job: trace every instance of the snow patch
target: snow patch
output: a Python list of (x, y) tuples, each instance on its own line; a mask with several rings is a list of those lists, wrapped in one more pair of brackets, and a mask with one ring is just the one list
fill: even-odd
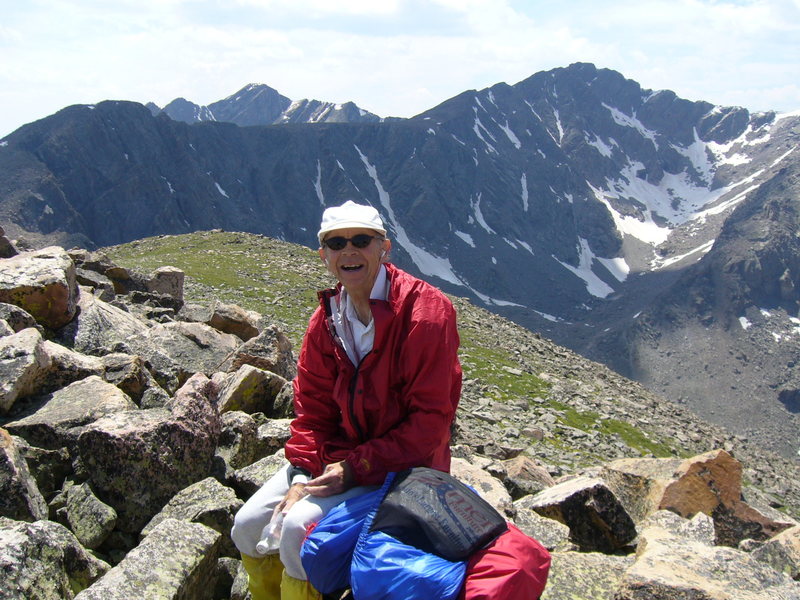
[(354, 146), (377, 190), (381, 204), (387, 215), (389, 223), (394, 231), (395, 238), (408, 254), (421, 273), (433, 277), (437, 277), (452, 284), (469, 287), (455, 275), (449, 259), (436, 256), (413, 243), (404, 229), (399, 223), (392, 208), (390, 196), (379, 180), (376, 168), (355, 144)]
[(476, 246), (473, 240), (472, 236), (464, 232), (459, 231), (455, 231), (454, 234), (461, 239), (466, 243), (473, 248), (477, 247)]
[(740, 324), (743, 330), (748, 330), (752, 325), (752, 323), (744, 316), (740, 316), (739, 319)]
[(313, 185), (317, 196), (321, 206), (325, 206), (325, 202), (321, 184), (321, 162), (317, 159), (317, 175)]
[(8, 141), (4, 140), (2, 141), (0, 141), (0, 147), (7, 147), (8, 145)]
[(229, 196), (226, 192), (220, 185), (219, 183), (215, 181), (215, 185), (219, 193), (223, 196), (227, 198), (229, 198)]
[(579, 265), (575, 267), (567, 263), (561, 261), (554, 256), (553, 257), (557, 262), (577, 276), (585, 282), (587, 290), (591, 295), (601, 298), (606, 298), (615, 291), (612, 288), (598, 277), (592, 270), (592, 264), (595, 258), (596, 258), (589, 247), (588, 241), (579, 237), (578, 253), (579, 251)]
[(529, 207), (529, 193), (527, 183), (527, 176), (524, 172), (521, 176), (522, 199), (524, 212), (527, 212)]
[(504, 132), (509, 139), (516, 148), (517, 149), (521, 149), (521, 143), (519, 139), (510, 128), (507, 121), (505, 125), (500, 125), (500, 127)]
[[(588, 144), (596, 148), (600, 154), (607, 158), (611, 158), (612, 154), (612, 149), (610, 145), (606, 143), (600, 138), (592, 134), (594, 139), (590, 141), (588, 132), (584, 132), (585, 138)], [(616, 146), (616, 142), (612, 139), (610, 141)]]
[(490, 234), (496, 234), (496, 232), (489, 226), (485, 220), (480, 207), (481, 197), (481, 193), (479, 192), (475, 201), (471, 200), (470, 199), (470, 203), (475, 219), (480, 226)]
[(665, 268), (679, 262), (695, 254), (705, 255), (712, 247), (715, 241), (713, 239), (693, 249), (686, 253), (668, 258), (656, 258), (651, 263), (651, 267), (655, 270)]
[(603, 265), (609, 272), (613, 276), (620, 282), (624, 282), (627, 278), (630, 272), (630, 268), (626, 261), (621, 257), (609, 258), (595, 257), (595, 259)]
[(603, 103), (602, 106), (609, 110), (614, 121), (619, 125), (635, 129), (637, 131), (644, 137), (648, 139), (652, 142), (656, 149), (658, 149), (658, 145), (655, 132), (645, 127), (638, 119), (635, 110), (632, 116), (626, 114), (615, 108)]
[(175, 192), (174, 188), (173, 187), (169, 181), (163, 176), (160, 177), (166, 182), (170, 194), (174, 194)]

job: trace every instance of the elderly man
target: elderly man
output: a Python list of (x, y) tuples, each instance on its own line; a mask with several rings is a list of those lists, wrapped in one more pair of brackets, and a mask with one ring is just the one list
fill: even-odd
[[(450, 430), (460, 396), (462, 374), (457, 355), (459, 341), (454, 307), (442, 292), (387, 262), (391, 244), (377, 210), (351, 201), (324, 211), (319, 235), (319, 256), (338, 281), (336, 288), (319, 292), (320, 304), (309, 321), (298, 362), (298, 374), (293, 383), (295, 414), (285, 452), (289, 464), (252, 496), (237, 514), (231, 536), (242, 554), (253, 599), (318, 599), (319, 595), (308, 582), (299, 555), (307, 528), (344, 500), (376, 488), (389, 473), (421, 465), (449, 472), (450, 463)], [(278, 536), (269, 529), (273, 517), (280, 515), (283, 519), (278, 552), (269, 544)]]

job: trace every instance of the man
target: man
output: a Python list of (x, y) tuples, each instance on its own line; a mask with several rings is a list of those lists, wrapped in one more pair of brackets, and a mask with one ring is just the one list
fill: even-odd
[[(318, 235), (320, 257), (339, 283), (336, 288), (319, 292), (320, 304), (312, 316), (303, 341), (294, 388), (295, 414), (285, 452), (289, 465), (270, 479), (239, 511), (231, 534), (249, 575), (252, 600), (272, 599), (295, 600), (320, 598), (308, 581), (298, 555), (307, 529), (343, 500), (370, 491), (383, 482), (387, 474), (420, 465), (450, 471), (450, 431), (460, 396), (462, 374), (457, 355), (459, 341), (454, 308), (445, 294), (387, 262), (391, 244), (377, 210), (351, 201), (325, 210)], [(284, 516), (278, 553), (267, 551), (268, 526), (274, 514)]]

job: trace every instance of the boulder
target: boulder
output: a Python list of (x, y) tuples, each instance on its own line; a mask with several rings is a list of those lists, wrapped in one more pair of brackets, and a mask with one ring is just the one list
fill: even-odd
[(523, 533), (537, 540), (549, 550), (578, 550), (569, 542), (570, 530), (565, 524), (550, 518), (543, 517), (530, 507), (534, 495), (529, 495), (517, 500), (513, 503), (515, 515), (514, 522)]
[(131, 353), (139, 355), (148, 362), (156, 379), (161, 387), (171, 393), (191, 376), (196, 373), (202, 373), (210, 377), (216, 371), (227, 370), (227, 364), (242, 341), (235, 336), (219, 332), (205, 324), (182, 322), (157, 324), (147, 331), (130, 337), (125, 341)]
[(41, 334), (38, 330), (30, 328), (22, 330), (18, 333), (0, 338), (0, 414), (5, 414), (9, 412), (17, 400), (36, 393), (39, 383), (51, 367), (49, 355), (45, 351)]
[(284, 378), (274, 373), (260, 369), (251, 365), (245, 364), (229, 376), (226, 382), (219, 391), (219, 412), (240, 411), (248, 413), (261, 412), (271, 416), (275, 400), (287, 382)]
[(117, 529), (135, 534), (180, 490), (205, 477), (209, 473), (220, 432), (220, 420), (214, 404), (215, 399), (210, 380), (201, 374), (195, 374), (176, 394), (166, 407), (123, 412), (96, 421), (84, 429), (77, 441), (77, 452), (80, 462), (80, 469), (99, 498), (117, 511), (118, 517)]
[(43, 520), (27, 523), (0, 518), (0, 599), (70, 600), (109, 570), (109, 565), (93, 556), (84, 548), (70, 531), (58, 523)]
[(744, 539), (765, 540), (794, 524), (791, 520), (766, 515), (742, 501), (742, 464), (725, 450), (716, 450), (684, 460), (674, 459), (626, 459), (615, 461), (602, 470), (602, 478), (621, 500), (635, 520), (641, 521), (658, 510), (668, 509), (688, 518), (700, 512), (713, 516), (717, 535), (717, 543), (735, 547)]
[(56, 449), (63, 447), (72, 447), (83, 427), (110, 415), (138, 408), (127, 395), (113, 385), (107, 383), (97, 376), (90, 376), (27, 405), (25, 413), (19, 418), (6, 424), (6, 428), (14, 434), (24, 438), (30, 443), (41, 448)]
[(724, 546), (711, 546), (693, 539), (680, 536), (657, 525), (644, 528), (641, 532), (635, 561), (625, 574), (615, 596), (616, 600), (651, 600), (655, 598), (690, 598), (694, 600), (787, 600), (800, 598), (800, 584), (755, 559), (745, 552)]
[(524, 455), (520, 455), (514, 458), (503, 461), (505, 473), (502, 481), (510, 491), (512, 498), (516, 500), (530, 494), (535, 494), (556, 484), (554, 480), (547, 470), (529, 457)]
[(235, 514), (243, 504), (232, 489), (223, 485), (213, 478), (209, 477), (186, 488), (177, 493), (167, 504), (144, 528), (141, 533), (142, 537), (149, 535), (162, 521), (170, 518), (203, 524), (218, 532), (222, 535), (221, 544), (221, 555), (238, 558), (239, 554), (232, 542), (229, 535), (232, 527)]
[(296, 365), (294, 356), (292, 352), (292, 345), (288, 337), (275, 326), (271, 325), (264, 329), (260, 334), (244, 343), (236, 352), (228, 369), (229, 372), (237, 371), (244, 363), (278, 374), (288, 380), (294, 379), (296, 372)]
[(800, 526), (795, 526), (780, 533), (752, 552), (753, 558), (769, 565), (774, 569), (800, 582)]
[(34, 521), (47, 518), (48, 510), (46, 502), (39, 490), (35, 480), (29, 471), (27, 463), (14, 440), (5, 429), (0, 428), (0, 516), (22, 521)]
[(117, 515), (113, 508), (100, 501), (93, 493), (91, 489), (86, 483), (70, 486), (66, 493), (66, 503), (64, 514), (70, 529), (85, 548), (92, 549), (98, 548), (107, 538), (116, 525)]
[(249, 414), (238, 411), (221, 413), (221, 430), (219, 440), (215, 454), (213, 475), (222, 481), (226, 481), (231, 473), (237, 469), (242, 468), (254, 462), (261, 457), (256, 454), (258, 449), (257, 436), (258, 426), (256, 422)]
[(285, 444), (289, 439), (291, 435), (290, 427), (291, 423), (291, 419), (270, 419), (258, 426), (257, 435), (257, 444), (256, 457), (260, 458), (271, 455), (282, 450)]
[(104, 380), (116, 386), (130, 397), (137, 405), (142, 406), (142, 399), (146, 392), (155, 388), (157, 393), (163, 393), (165, 401), (167, 398), (166, 393), (160, 390), (156, 381), (146, 367), (144, 360), (140, 356), (121, 353), (113, 353), (102, 356), (101, 361), (104, 368), (103, 376)]
[(247, 341), (255, 337), (260, 334), (259, 325), (262, 316), (254, 311), (250, 311), (234, 304), (215, 303), (208, 324), (211, 326), (223, 332), (234, 334), (242, 340)]
[(455, 457), (451, 461), (451, 474), (460, 481), (472, 487), (480, 496), (501, 513), (507, 516), (513, 516), (513, 505), (511, 496), (501, 482), (483, 469), (463, 459)]
[(61, 489), (65, 479), (73, 473), (72, 461), (69, 452), (66, 448), (46, 449), (31, 445), (22, 438), (14, 436), (13, 438), (21, 454), (25, 459), (29, 470), (36, 481), (39, 490), (47, 502)]
[(19, 252), (12, 242), (8, 239), (2, 227), (0, 227), (0, 258), (9, 258), (14, 256), (18, 254)]
[(184, 285), (185, 275), (182, 270), (171, 266), (163, 266), (151, 273), (145, 284), (146, 291), (171, 297), (181, 306), (183, 304), (184, 294)]
[(53, 246), (30, 252), (25, 252), (4, 260), (0, 266), (0, 301), (20, 306), (34, 317), (38, 323), (54, 331), (64, 326), (75, 316), (77, 309), (77, 288), (75, 266), (67, 253), (61, 248)]
[(0, 302), (0, 318), (6, 321), (13, 331), (17, 332), (27, 328), (34, 328), (43, 331), (31, 314), (16, 305)]
[(237, 496), (246, 500), (250, 497), (271, 477), (287, 464), (283, 450), (264, 458), (246, 467), (236, 470), (231, 477), (231, 484), (237, 492)]
[(92, 585), (75, 596), (75, 600), (130, 600), (136, 598), (166, 600), (211, 600), (215, 586), (216, 564), (219, 558), (221, 534), (201, 524), (173, 519), (165, 519), (150, 534), (117, 565)]
[(618, 600), (615, 591), (626, 570), (633, 562), (632, 557), (607, 555), (598, 553), (560, 552), (552, 552), (551, 557), (551, 565), (547, 584), (540, 600)]
[(97, 272), (80, 268), (76, 268), (76, 278), (77, 282), (80, 286), (84, 286), (91, 289), (93, 295), (104, 301), (109, 302), (115, 299), (115, 295), (114, 286), (110, 279)]
[(570, 540), (584, 551), (614, 552), (631, 543), (636, 538), (636, 526), (617, 498), (600, 479), (584, 476), (580, 476), (560, 483), (537, 494), (529, 502), (529, 507), (541, 515), (562, 522), (570, 528)]
[(40, 381), (38, 393), (45, 391), (49, 392), (66, 386), (72, 383), (93, 375), (102, 376), (105, 370), (104, 364), (99, 358), (85, 355), (48, 340), (44, 340), (42, 346), (43, 350), (49, 357), (50, 368), (45, 379)]
[(133, 335), (146, 336), (148, 329), (147, 324), (129, 313), (90, 294), (84, 288), (80, 288), (78, 303), (80, 311), (77, 317), (69, 324), (57, 332), (57, 340), (77, 351), (85, 354), (98, 355), (106, 354)]

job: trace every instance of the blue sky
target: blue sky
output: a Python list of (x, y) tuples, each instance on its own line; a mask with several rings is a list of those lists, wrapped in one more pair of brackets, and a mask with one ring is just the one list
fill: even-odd
[(618, 71), (649, 89), (671, 89), (684, 98), (760, 110), (794, 111), (800, 109), (800, 0), (286, 0), (2, 0), (0, 27), (0, 136), (73, 103), (87, 104), (110, 98), (165, 104), (179, 96), (204, 105), (230, 95), (248, 83), (265, 83), (292, 99), (310, 98), (338, 102), (351, 101), (381, 116), (413, 116), (467, 89), (481, 89), (502, 81), (513, 84), (537, 72), (582, 61)]

